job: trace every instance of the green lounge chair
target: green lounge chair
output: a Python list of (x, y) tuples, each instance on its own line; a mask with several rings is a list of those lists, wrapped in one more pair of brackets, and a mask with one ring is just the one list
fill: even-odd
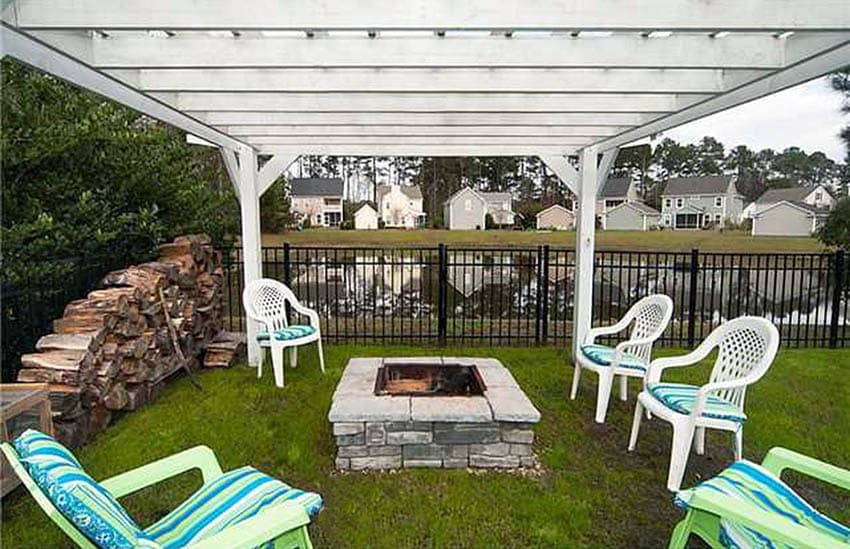
[(670, 548), (684, 548), (690, 535), (695, 534), (712, 547), (742, 548), (747, 547), (815, 547), (821, 549), (850, 549), (850, 528), (835, 521), (819, 512), (787, 486), (780, 478), (783, 469), (791, 469), (850, 491), (850, 472), (826, 463), (786, 449), (777, 447), (770, 450), (761, 466), (745, 460), (738, 461), (713, 478), (703, 482), (691, 489), (679, 491), (676, 496), (676, 503), (687, 510), (685, 518), (675, 527), (669, 543)]
[[(317, 513), (322, 507), (320, 495), (292, 488), (247, 466), (224, 474), (212, 450), (204, 446), (198, 446), (96, 483), (86, 474), (70, 452), (50, 437), (36, 431), (27, 431), (12, 444), (2, 443), (0, 447), (18, 476), (48, 517), (80, 547), (142, 547), (152, 549), (170, 549), (180, 547), (207, 549), (267, 547), (308, 549), (312, 547), (308, 534), (309, 515)], [(138, 527), (118, 503), (117, 499), (193, 469), (201, 470), (204, 485), (175, 510), (144, 530)]]

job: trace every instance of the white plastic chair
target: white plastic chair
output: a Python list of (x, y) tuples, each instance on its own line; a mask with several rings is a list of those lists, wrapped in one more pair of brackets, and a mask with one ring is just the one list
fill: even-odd
[[(673, 312), (673, 303), (670, 297), (662, 294), (656, 294), (642, 298), (630, 308), (621, 320), (612, 326), (595, 328), (589, 331), (575, 358), (575, 367), (570, 397), (576, 399), (582, 367), (598, 374), (597, 401), (595, 419), (596, 423), (604, 423), (615, 375), (620, 375), (620, 397), (623, 401), (627, 400), (627, 377), (643, 378), (651, 358), (652, 345), (663, 333), (667, 327)], [(621, 333), (633, 323), (633, 326), (628, 340), (620, 342), (614, 348), (594, 344), (594, 340), (601, 335)]]
[[(692, 442), (695, 441), (695, 451), (702, 456), (704, 452), (706, 427), (734, 432), (736, 461), (742, 459), (745, 388), (760, 379), (771, 365), (779, 346), (779, 332), (772, 323), (761, 317), (742, 316), (717, 327), (693, 352), (683, 356), (657, 359), (650, 364), (645, 380), (644, 389), (638, 396), (628, 450), (634, 451), (644, 410), (671, 423), (673, 428), (673, 439), (667, 485), (669, 490), (676, 491), (680, 488)], [(669, 368), (693, 365), (705, 359), (716, 347), (719, 351), (707, 385), (699, 386), (659, 382), (663, 371)]]
[[(261, 324), (262, 330), (258, 336), (260, 347), (260, 354), (258, 366), (258, 378), (262, 377), (265, 348), (270, 348), (271, 352), (275, 382), (278, 387), (284, 387), (284, 348), (292, 347), (292, 366), (297, 367), (297, 347), (313, 342), (317, 342), (320, 367), (323, 373), (325, 369), (318, 313), (302, 305), (287, 286), (275, 280), (269, 279), (259, 279), (250, 283), (243, 291), (243, 302), (248, 318)], [(293, 312), (303, 314), (309, 318), (309, 325), (289, 325), (285, 311), (288, 302)]]

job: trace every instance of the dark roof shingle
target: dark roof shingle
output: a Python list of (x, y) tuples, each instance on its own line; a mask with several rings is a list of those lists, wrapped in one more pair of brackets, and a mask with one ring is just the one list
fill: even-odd
[(719, 176), (704, 176), (673, 178), (668, 181), (662, 196), (704, 195), (708, 195), (725, 194), (730, 182), (734, 176), (728, 175), (721, 175)]
[(296, 178), (289, 180), (290, 189), (292, 196), (320, 196), (341, 197), (343, 193), (343, 183), (342, 179), (336, 178)]
[(626, 177), (622, 178), (607, 178), (602, 188), (598, 194), (598, 198), (603, 198), (626, 197), (631, 183), (631, 179)]
[(794, 202), (803, 200), (812, 190), (804, 187), (791, 187), (789, 188), (785, 188), (769, 189), (756, 199), (756, 203), (761, 204), (770, 204), (780, 202), (784, 200)]

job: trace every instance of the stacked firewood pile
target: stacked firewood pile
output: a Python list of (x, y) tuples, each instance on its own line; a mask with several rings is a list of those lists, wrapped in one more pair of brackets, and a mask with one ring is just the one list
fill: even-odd
[[(165, 380), (180, 369), (198, 369), (208, 344), (221, 338), (221, 300), (223, 277), (220, 252), (214, 251), (207, 236), (193, 235), (177, 238), (171, 243), (159, 247), (159, 260), (108, 273), (103, 279), (100, 288), (85, 298), (68, 303), (61, 318), (54, 321), (53, 333), (42, 337), (36, 345), (37, 352), (23, 356), (18, 380), (22, 382), (49, 382), (57, 437), (70, 446), (78, 446), (89, 440), (109, 424), (115, 412), (135, 410), (156, 397)], [(229, 357), (217, 352), (215, 366), (229, 365), (238, 351), (235, 345)]]

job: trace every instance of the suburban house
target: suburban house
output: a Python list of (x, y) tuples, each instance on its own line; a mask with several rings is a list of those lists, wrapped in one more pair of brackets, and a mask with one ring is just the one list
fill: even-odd
[(608, 210), (603, 215), (603, 228), (606, 230), (635, 230), (646, 231), (661, 224), (661, 212), (653, 208), (642, 202), (624, 202)]
[(743, 213), (743, 197), (738, 191), (736, 185), (736, 177), (731, 175), (722, 175), (718, 176), (705, 176), (674, 178), (668, 181), (662, 196), (661, 222), (663, 226), (675, 229), (696, 229), (708, 227), (714, 224), (721, 224), (726, 221), (739, 222)]
[(829, 208), (819, 208), (802, 201), (783, 200), (758, 210), (753, 216), (751, 234), (755, 236), (811, 236), (828, 217)]
[(379, 216), (385, 227), (400, 228), (406, 228), (410, 229), (424, 226), (426, 215), (423, 209), (423, 198), (420, 187), (416, 185), (382, 185), (377, 187), (376, 191)]
[(362, 201), (354, 206), (353, 215), (354, 229), (378, 229), (378, 220), (379, 218), (377, 208), (374, 202), (368, 201)]
[(756, 213), (781, 202), (802, 203), (820, 210), (831, 210), (837, 201), (825, 185), (818, 185), (814, 187), (796, 187), (769, 189), (746, 207), (744, 213), (744, 218), (753, 218)]
[(342, 221), (343, 211), (343, 181), (338, 178), (297, 178), (289, 180), (291, 201), (291, 209), (300, 222), (309, 219), (311, 226), (339, 227)]
[(575, 225), (575, 214), (570, 210), (563, 206), (558, 204), (554, 204), (540, 211), (536, 216), (536, 228), (539, 230), (545, 229), (564, 230), (574, 229)]
[(616, 207), (625, 202), (636, 202), (640, 200), (635, 181), (628, 177), (620, 178), (607, 178), (597, 196), (595, 212), (597, 216), (601, 216), (609, 209)]
[(446, 227), (451, 230), (482, 230), (486, 228), (486, 218), (487, 214), (491, 215), (496, 225), (513, 225), (515, 218), (515, 214), (512, 209), (512, 198), (510, 193), (496, 192), (480, 192), (468, 187), (464, 187), (451, 196), (444, 204), (444, 219)]

